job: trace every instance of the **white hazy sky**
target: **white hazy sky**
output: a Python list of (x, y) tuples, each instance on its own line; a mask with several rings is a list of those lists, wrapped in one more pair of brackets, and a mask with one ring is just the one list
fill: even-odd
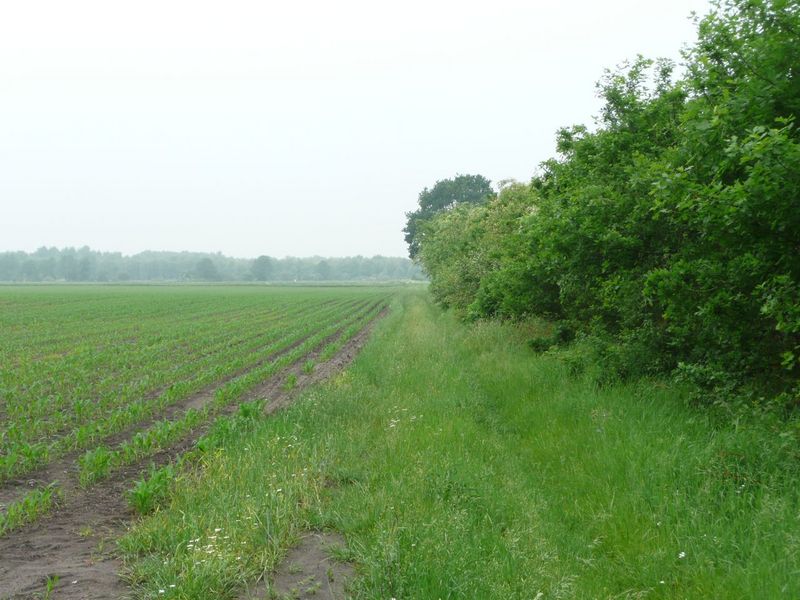
[(216, 251), (235, 256), (406, 254), (401, 230), (421, 188), (458, 173), (480, 173), (494, 181), (510, 177), (528, 181), (539, 163), (553, 155), (555, 129), (574, 123), (590, 124), (600, 105), (593, 86), (604, 70), (638, 54), (679, 58), (679, 48), (695, 39), (689, 12), (708, 12), (706, 0), (519, 1), (515, 0), (298, 1), (110, 0), (0, 0), (0, 250), (33, 250), (40, 246), (82, 246), (133, 253), (146, 249)]

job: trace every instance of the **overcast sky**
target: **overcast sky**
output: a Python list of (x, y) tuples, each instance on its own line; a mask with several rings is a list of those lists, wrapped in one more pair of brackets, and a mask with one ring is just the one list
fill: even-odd
[(589, 123), (600, 107), (593, 86), (604, 70), (638, 54), (679, 58), (679, 48), (695, 39), (690, 11), (708, 12), (708, 2), (699, 0), (522, 1), (512, 0), (301, 1), (105, 0), (0, 1), (0, 250), (33, 250), (40, 246), (82, 246), (133, 253), (146, 249), (216, 251), (239, 257), (296, 255), (405, 255), (402, 233), (405, 212), (414, 209), (419, 190), (458, 173), (479, 173), (495, 181), (508, 178), (528, 181), (540, 162), (553, 155), (556, 128), (575, 123)]

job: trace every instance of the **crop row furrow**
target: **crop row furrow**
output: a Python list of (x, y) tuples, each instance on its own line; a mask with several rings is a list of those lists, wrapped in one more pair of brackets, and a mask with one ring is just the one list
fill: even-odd
[[(56, 372), (83, 367), (89, 368), (106, 361), (123, 360), (128, 354), (118, 352), (118, 346), (129, 344), (132, 340), (136, 341), (136, 346), (144, 349), (169, 343), (177, 345), (186, 343), (197, 337), (201, 339), (205, 332), (220, 328), (221, 322), (213, 317), (187, 321), (175, 320), (170, 325), (170, 335), (165, 335), (163, 326), (157, 327), (148, 333), (148, 337), (141, 335), (131, 338), (129, 332), (122, 335), (106, 330), (103, 347), (98, 348), (96, 343), (88, 343), (84, 341), (74, 346), (69, 354), (63, 355), (57, 353), (46, 360), (29, 357), (25, 360), (17, 360), (12, 369), (4, 368), (0, 372), (0, 382), (4, 382), (6, 377), (13, 377), (12, 381), (20, 388), (30, 390), (31, 386), (39, 386), (39, 393), (45, 393), (47, 384), (60, 383), (41, 376), (49, 370)], [(259, 317), (257, 314), (249, 314), (239, 311), (236, 323)], [(282, 311), (270, 310), (266, 313), (280, 317)], [(14, 389), (6, 389), (6, 395), (10, 394)], [(28, 340), (29, 345), (36, 342)], [(246, 314), (249, 319), (242, 319)]]
[[(258, 368), (232, 379), (217, 389), (212, 399), (200, 409), (189, 408), (179, 419), (159, 421), (113, 448), (100, 447), (85, 453), (78, 461), (78, 485), (86, 486), (106, 477), (121, 468), (141, 461), (174, 446), (199, 427), (214, 421), (213, 428), (205, 427), (205, 433), (191, 442), (191, 448), (185, 455), (179, 450), (178, 462), (209, 451), (234, 422), (251, 420), (265, 408), (263, 400), (243, 401), (248, 391), (278, 374), (297, 369), (310, 356), (321, 362), (331, 358), (355, 335), (361, 331), (385, 309), (385, 298), (363, 302), (345, 318), (329, 323), (306, 336), (300, 343)], [(62, 487), (55, 481), (47, 485), (31, 490), (9, 505), (4, 513), (0, 513), (0, 536), (35, 520), (50, 510), (57, 500), (63, 498)], [(238, 408), (234, 416), (217, 418), (235, 401)], [(147, 477), (130, 491), (131, 501), (135, 502), (136, 490), (147, 483)], [(157, 476), (161, 469), (151, 469), (151, 476)], [(290, 383), (291, 372), (284, 383)]]
[[(197, 311), (188, 311), (184, 305), (177, 315), (174, 306), (165, 307), (157, 318), (150, 314), (126, 314), (126, 321), (116, 322), (115, 315), (102, 311), (98, 316), (96, 327), (92, 327), (93, 323), (74, 314), (60, 320), (40, 319), (36, 322), (48, 325), (38, 332), (29, 324), (19, 325), (20, 335), (14, 336), (12, 328), (6, 325), (2, 352), (13, 351), (16, 366), (28, 361), (62, 357), (66, 354), (73, 354), (93, 348), (97, 349), (98, 343), (110, 338), (119, 339), (133, 336), (140, 337), (146, 335), (157, 338), (163, 337), (165, 328), (171, 331), (177, 326), (184, 325), (189, 327), (210, 324), (218, 325), (231, 321), (237, 321), (246, 315), (251, 317), (257, 314), (253, 307), (238, 307), (221, 310), (210, 310), (205, 306), (200, 306)], [(297, 302), (262, 307), (270, 312), (279, 314)], [(59, 338), (55, 336), (59, 325), (70, 332)]]
[(354, 335), (352, 327), (357, 324), (359, 329), (381, 310), (372, 302), (351, 314), (348, 318), (328, 324), (309, 336), (287, 353), (226, 383), (216, 391), (212, 400), (200, 409), (191, 408), (178, 419), (159, 421), (146, 430), (141, 431), (115, 448), (99, 447), (85, 453), (79, 461), (81, 485), (87, 485), (105, 477), (114, 470), (142, 459), (174, 444), (195, 428), (217, 414), (224, 408), (240, 398), (249, 390), (288, 366), (299, 362), (315, 349), (320, 348), (323, 355), (330, 344), (336, 344), (340, 335)]
[[(105, 378), (115, 384), (111, 388), (92, 387), (92, 381), (79, 383), (63, 382), (62, 389), (55, 394), (27, 399), (8, 406), (8, 414), (12, 417), (15, 413), (27, 419), (17, 421), (28, 427), (40, 427), (44, 433), (51, 433), (66, 422), (91, 416), (89, 412), (94, 408), (108, 403), (104, 395), (115, 404), (122, 404), (139, 395), (151, 394), (167, 381), (184, 375), (184, 371), (194, 363), (214, 354), (227, 347), (233, 347), (263, 335), (264, 331), (252, 332), (270, 324), (280, 326), (285, 319), (303, 315), (315, 310), (314, 306), (303, 306), (299, 310), (289, 311), (283, 316), (271, 315), (260, 322), (256, 321), (242, 327), (241, 337), (231, 339), (228, 331), (220, 331), (205, 341), (197, 339), (198, 347), (190, 347), (180, 354), (169, 348), (144, 349), (123, 360), (128, 362), (128, 378), (112, 373)], [(0, 432), (0, 440), (12, 441), (18, 438), (8, 432)], [(93, 365), (94, 369), (104, 372), (110, 368)], [(56, 415), (56, 419), (46, 420), (49, 414)], [(153, 359), (154, 355), (158, 357), (157, 361)]]
[[(291, 331), (263, 348), (257, 353), (246, 353), (242, 357), (242, 348), (234, 349), (212, 359), (217, 363), (213, 366), (208, 365), (193, 379), (176, 382), (156, 399), (141, 399), (127, 403), (124, 407), (102, 417), (86, 423), (63, 437), (51, 442), (42, 442), (35, 444), (18, 444), (0, 455), (0, 480), (25, 473), (70, 450), (84, 448), (158, 412), (173, 403), (230, 374), (258, 363), (268, 356), (297, 341), (302, 335), (297, 334), (304, 329), (293, 328), (292, 321), (276, 326), (276, 331)], [(324, 323), (337, 320), (345, 307), (334, 306), (323, 311), (313, 322), (319, 319)]]

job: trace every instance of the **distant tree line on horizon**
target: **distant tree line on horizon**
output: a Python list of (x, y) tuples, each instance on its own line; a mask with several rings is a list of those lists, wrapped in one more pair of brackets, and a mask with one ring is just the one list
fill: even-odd
[(215, 253), (148, 251), (129, 256), (116, 252), (101, 252), (85, 247), (79, 248), (41, 248), (31, 253), (21, 251), (0, 253), (0, 281), (9, 282), (164, 282), (181, 281), (238, 282), (347, 281), (425, 280), (425, 276), (419, 266), (407, 258), (386, 256), (327, 258), (318, 256), (301, 258), (292, 257), (278, 258), (263, 255), (255, 259), (234, 258)]

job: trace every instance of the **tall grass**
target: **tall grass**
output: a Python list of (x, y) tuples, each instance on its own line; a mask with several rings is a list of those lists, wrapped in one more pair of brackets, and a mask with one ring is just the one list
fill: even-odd
[(534, 355), (526, 344), (531, 332), (491, 322), (467, 327), (432, 307), (423, 294), (403, 294), (353, 367), (282, 413), (229, 436), (227, 444), (208, 454), (197, 469), (177, 479), (171, 496), (157, 513), (142, 520), (121, 542), (130, 577), (140, 597), (233, 598), (247, 581), (272, 570), (302, 529), (333, 528), (344, 534), (359, 576), (349, 585), (354, 598), (787, 598), (800, 597), (800, 462), (795, 441), (767, 418), (727, 421), (690, 407), (680, 389), (657, 380), (599, 387), (590, 374), (574, 374), (558, 355)]

